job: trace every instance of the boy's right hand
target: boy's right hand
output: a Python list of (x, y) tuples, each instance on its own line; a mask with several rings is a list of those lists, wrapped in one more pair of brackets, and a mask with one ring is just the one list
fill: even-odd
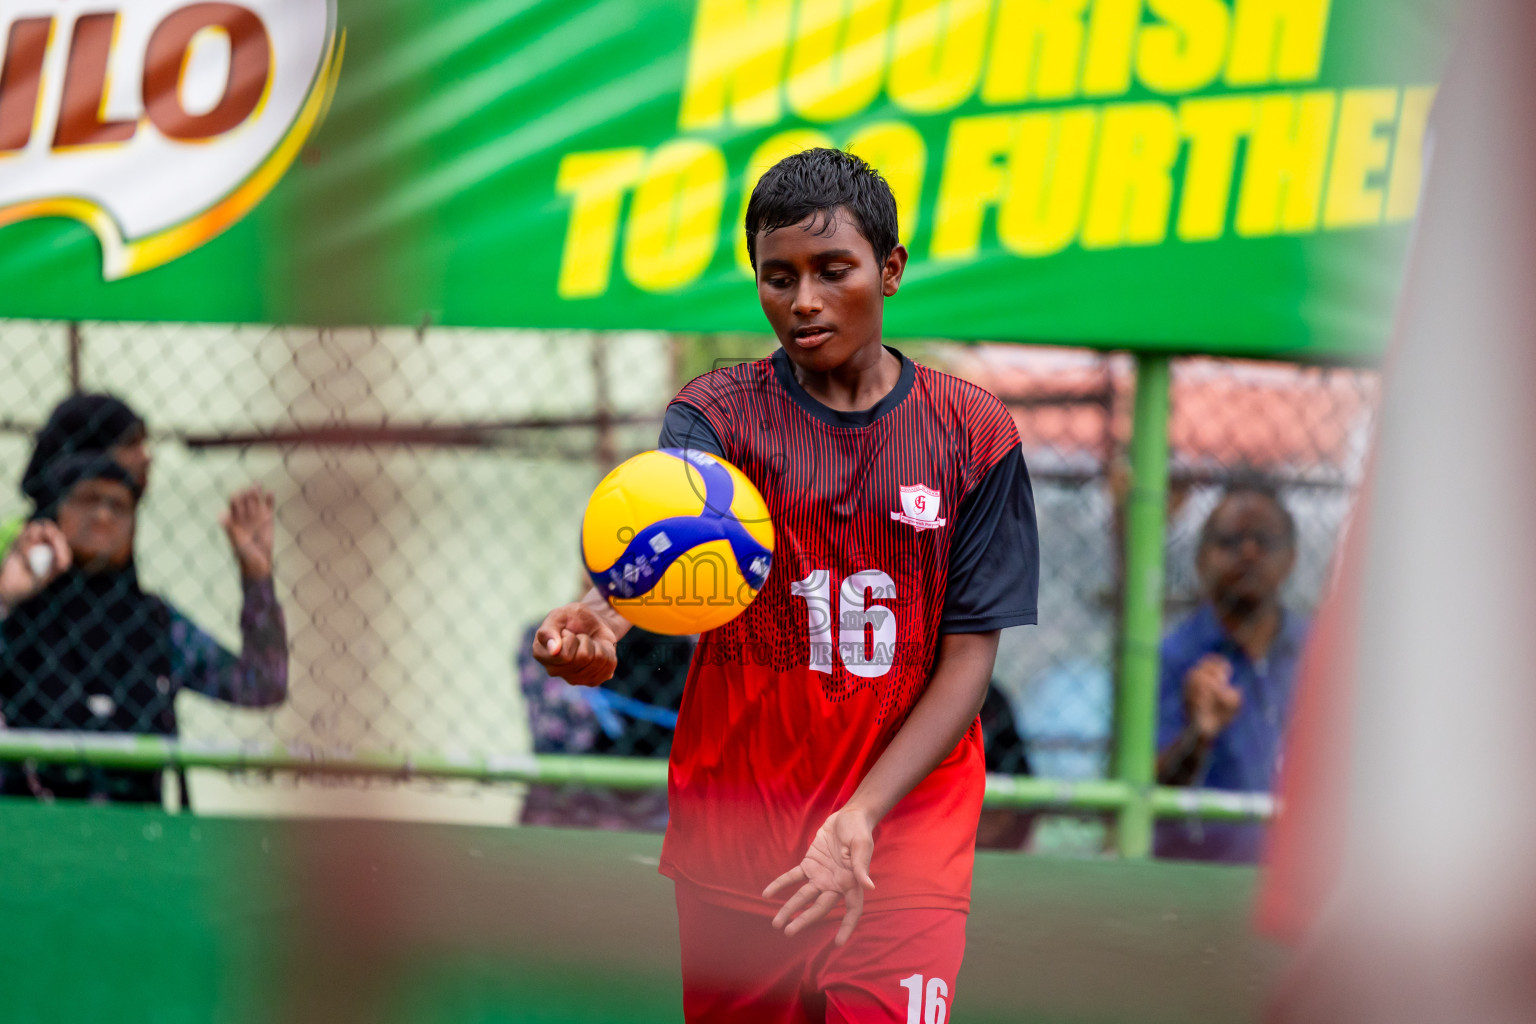
[(549, 613), (536, 632), (532, 649), (535, 659), (554, 677), (562, 678), (576, 685), (598, 686), (612, 677), (617, 667), (616, 648), (618, 636), (608, 623), (586, 603), (578, 602), (559, 607)]

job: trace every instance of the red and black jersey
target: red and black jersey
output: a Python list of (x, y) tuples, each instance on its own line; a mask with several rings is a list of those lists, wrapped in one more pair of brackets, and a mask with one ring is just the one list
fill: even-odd
[[(1003, 404), (983, 389), (903, 358), (898, 384), (875, 407), (852, 414), (830, 409), (804, 392), (782, 350), (770, 358), (707, 373), (684, 387), (668, 410), (660, 446), (709, 450), (739, 467), (764, 495), (776, 531), (773, 567), (764, 590), (740, 617), (701, 636), (686, 685), (670, 762), (670, 818), (661, 869), (718, 902), (770, 913), (778, 907), (759, 895), (768, 882), (798, 863), (824, 819), (844, 803), (887, 746), (928, 684), (942, 633), (985, 631), (1036, 622), (1038, 547), (1031, 490), (1015, 425)], [(980, 728), (974, 724), (954, 751), (877, 825), (869, 906), (967, 907), (984, 771)]]

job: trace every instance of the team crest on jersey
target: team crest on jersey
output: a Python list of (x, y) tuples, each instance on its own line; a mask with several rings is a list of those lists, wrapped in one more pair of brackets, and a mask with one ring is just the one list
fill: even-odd
[(940, 511), (942, 497), (939, 492), (922, 485), (899, 486), (902, 510), (891, 512), (891, 519), (910, 525), (918, 530), (941, 528), (946, 524), (946, 520), (938, 517)]

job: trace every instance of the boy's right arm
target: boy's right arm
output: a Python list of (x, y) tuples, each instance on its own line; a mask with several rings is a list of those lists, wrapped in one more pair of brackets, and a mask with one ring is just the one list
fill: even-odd
[[(562, 606), (550, 612), (536, 633), (532, 649), (534, 657), (551, 675), (578, 685), (597, 686), (611, 678), (616, 668), (615, 644), (631, 629), (631, 624), (616, 612), (593, 587), (580, 601)], [(702, 411), (686, 401), (674, 400), (666, 409), (657, 448), (686, 448), (705, 451), (725, 459), (724, 449), (717, 434)]]
[(534, 657), (550, 674), (577, 685), (599, 686), (613, 676), (617, 663), (615, 644), (630, 630), (630, 623), (612, 609), (594, 587), (580, 601), (559, 607), (549, 613), (536, 632), (532, 649)]

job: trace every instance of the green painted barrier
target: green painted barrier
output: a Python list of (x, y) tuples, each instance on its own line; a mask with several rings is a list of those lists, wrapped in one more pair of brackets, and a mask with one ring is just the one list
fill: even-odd
[[(656, 871), (659, 837), (647, 834), (361, 822), (281, 822), (171, 816), (157, 810), (0, 800), (0, 1019), (9, 1024), (588, 1024), (674, 1022), (680, 1019), (677, 936), (671, 884)], [(958, 980), (952, 1020), (960, 1024), (1244, 1024), (1258, 1021), (1266, 991), (1282, 967), (1280, 953), (1252, 934), (1249, 918), (1255, 875), (1251, 869), (1152, 862), (1071, 861), (982, 853), (977, 859), (965, 963)]]

